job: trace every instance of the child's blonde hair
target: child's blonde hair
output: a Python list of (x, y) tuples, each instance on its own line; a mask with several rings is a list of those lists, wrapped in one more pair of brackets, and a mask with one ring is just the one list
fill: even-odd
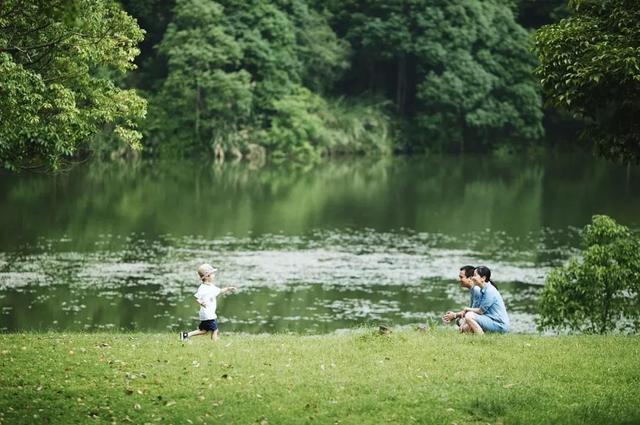
[(198, 275), (201, 281), (204, 282), (208, 280), (207, 278), (215, 272), (218, 270), (208, 263), (204, 263), (199, 266), (197, 270)]

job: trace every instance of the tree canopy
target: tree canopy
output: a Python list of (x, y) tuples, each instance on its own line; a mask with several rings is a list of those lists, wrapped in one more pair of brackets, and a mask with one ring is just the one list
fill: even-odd
[(0, 159), (5, 167), (14, 168), (24, 166), (46, 165), (57, 167), (63, 158), (72, 154), (106, 125), (112, 126), (116, 135), (132, 146), (139, 146), (141, 135), (136, 129), (136, 123), (145, 115), (145, 101), (132, 90), (121, 89), (114, 82), (115, 76), (133, 68), (133, 60), (138, 52), (137, 43), (142, 40), (143, 33), (132, 18), (125, 13), (116, 2), (82, 0), (62, 1), (36, 0), (32, 1), (8, 0), (0, 3), (0, 120)]
[[(543, 135), (541, 97), (532, 73), (536, 63), (527, 31), (518, 23), (517, 11), (536, 9), (529, 0), (489, 0), (477, 3), (460, 0), (393, 0), (382, 2), (367, 0), (243, 0), (119, 0), (120, 4), (148, 31), (145, 38), (134, 20), (112, 0), (94, 2), (87, 0), (45, 1), (8, 0), (0, 3), (0, 93), (4, 100), (0, 108), (0, 154), (4, 166), (15, 167), (28, 163), (54, 165), (83, 148), (115, 150), (114, 143), (96, 143), (95, 133), (114, 134), (132, 146), (144, 146), (146, 155), (187, 156), (202, 155), (210, 157), (215, 150), (238, 151), (252, 144), (280, 155), (343, 152), (491, 150), (502, 144), (516, 145), (540, 139)], [(553, 0), (530, 25), (553, 18), (562, 0)], [(146, 105), (141, 96), (149, 100), (149, 117), (145, 121)], [(141, 70), (123, 76), (139, 64)]]
[[(212, 152), (215, 147), (239, 150), (250, 136), (260, 139), (260, 144), (283, 151), (295, 149), (298, 144), (312, 148), (319, 143), (319, 135), (327, 125), (318, 107), (327, 108), (320, 96), (347, 65), (347, 44), (339, 40), (323, 18), (300, 0), (274, 2), (255, 0), (245, 2), (198, 0), (177, 0), (174, 16), (158, 49), (168, 60), (168, 74), (152, 109), (154, 122), (151, 131), (159, 140), (174, 139), (173, 144), (158, 143), (158, 150), (172, 149), (182, 153)], [(276, 141), (275, 134), (283, 135), (282, 131), (289, 131), (298, 136)], [(311, 129), (301, 129), (311, 124)]]
[[(411, 139), (411, 150), (436, 149), (453, 146), (485, 151), (506, 138), (518, 141), (539, 139), (543, 135), (541, 99), (532, 75), (536, 60), (531, 53), (528, 33), (516, 22), (513, 11), (507, 3), (497, 0), (479, 3), (422, 0), (381, 2), (355, 1), (319, 3), (300, 0), (234, 2), (225, 0), (178, 0), (158, 52), (167, 58), (168, 72), (159, 96), (152, 99), (152, 122), (149, 128), (153, 149), (191, 154), (211, 152), (215, 146), (236, 150), (252, 139), (271, 151), (297, 153), (315, 151), (378, 149), (387, 132), (392, 117), (405, 124), (405, 136)], [(369, 99), (385, 99), (395, 105), (395, 111), (386, 108), (370, 109), (380, 101), (368, 101), (367, 106), (355, 110), (368, 111), (367, 125), (353, 122), (359, 118), (351, 113), (349, 121), (339, 118), (332, 98), (337, 95)], [(339, 126), (351, 129), (360, 127), (379, 132), (375, 142), (364, 144), (340, 132)]]
[(384, 2), (351, 0), (330, 2), (333, 27), (352, 45), (354, 56), (345, 83), (353, 91), (379, 91), (394, 101), (398, 114), (412, 123), (410, 136), (415, 144), (426, 148), (467, 143), (474, 149), (485, 149), (500, 139), (535, 140), (543, 136), (541, 98), (532, 76), (536, 61), (529, 51), (531, 46), (528, 33), (516, 22), (513, 11), (507, 2), (496, 0), (482, 2), (414, 0), (410, 1), (398, 0)]
[(640, 72), (640, 9), (636, 0), (573, 0), (569, 3), (575, 14), (555, 24), (544, 27), (535, 34), (535, 46), (541, 63), (537, 71), (543, 88), (550, 102), (557, 107), (563, 108), (587, 119), (589, 124), (584, 135), (595, 142), (599, 152), (606, 157), (623, 161), (640, 162)]

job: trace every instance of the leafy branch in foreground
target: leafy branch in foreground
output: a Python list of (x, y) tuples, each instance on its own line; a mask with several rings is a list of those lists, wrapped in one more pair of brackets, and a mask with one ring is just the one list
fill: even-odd
[(137, 149), (140, 145), (141, 134), (137, 130), (137, 124), (146, 114), (146, 102), (132, 90), (123, 90), (116, 85), (115, 78), (134, 67), (133, 60), (139, 52), (137, 45), (143, 38), (143, 32), (132, 17), (128, 15), (113, 1), (72, 0), (68, 1), (36, 1), (8, 0), (0, 3), (0, 123), (0, 163), (4, 168), (15, 169), (27, 166), (48, 166), (57, 169), (63, 159), (74, 155), (80, 147), (106, 126), (112, 127), (117, 137)]
[(550, 103), (587, 119), (589, 124), (583, 136), (594, 141), (601, 155), (618, 160), (640, 162), (640, 48), (640, 9), (636, 0), (571, 0), (570, 7), (575, 11), (574, 15), (558, 23), (541, 28), (535, 35), (535, 45), (540, 62), (537, 73)]

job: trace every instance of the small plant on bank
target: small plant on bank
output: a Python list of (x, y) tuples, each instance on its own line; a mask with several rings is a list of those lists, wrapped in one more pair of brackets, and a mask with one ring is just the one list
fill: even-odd
[(561, 329), (602, 334), (613, 331), (639, 332), (640, 326), (640, 240), (626, 227), (617, 223), (608, 216), (596, 215), (583, 231), (583, 250), (581, 259), (573, 258), (565, 266), (555, 269), (547, 276), (546, 283), (540, 298), (540, 316), (538, 326), (540, 330), (551, 329)]

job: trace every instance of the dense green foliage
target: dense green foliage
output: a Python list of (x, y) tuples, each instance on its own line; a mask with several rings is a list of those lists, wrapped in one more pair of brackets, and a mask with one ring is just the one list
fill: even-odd
[[(211, 155), (220, 151), (245, 152), (257, 144), (277, 155), (313, 157), (327, 153), (405, 150), (486, 150), (507, 139), (512, 143), (537, 139), (542, 135), (540, 97), (531, 75), (534, 64), (526, 31), (517, 24), (511, 3), (495, 0), (480, 4), (414, 1), (410, 2), (322, 2), (299, 0), (237, 2), (204, 0), (179, 0), (171, 12), (154, 0), (123, 2), (129, 11), (159, 32), (164, 22), (170, 22), (156, 50), (145, 52), (141, 79), (146, 88), (157, 87), (149, 81), (160, 78), (159, 90), (150, 92), (151, 117), (146, 127), (148, 152), (174, 155)], [(405, 130), (400, 137), (393, 137), (398, 128)], [(166, 76), (157, 71), (166, 68)]]
[(565, 329), (595, 333), (604, 333), (615, 330), (636, 331), (640, 330), (640, 239), (623, 226), (606, 216), (594, 216), (592, 223), (586, 227), (583, 233), (584, 250), (581, 259), (573, 259), (566, 265), (552, 271), (548, 276), (540, 300), (540, 313), (539, 328), (544, 329)]
[[(168, 74), (157, 97), (153, 98), (151, 134), (155, 149), (180, 155), (209, 154), (217, 150), (242, 152), (255, 142), (277, 153), (298, 156), (316, 155), (326, 151), (357, 151), (363, 140), (356, 140), (345, 144), (338, 141), (351, 138), (347, 128), (367, 125), (367, 116), (352, 116), (346, 126), (335, 125), (345, 120), (345, 115), (338, 116), (339, 110), (321, 96), (347, 65), (347, 45), (337, 38), (322, 16), (299, 1), (275, 3), (262, 0), (247, 2), (196, 0), (177, 1), (174, 17), (158, 47), (168, 62)], [(379, 136), (373, 138), (386, 144), (388, 129), (387, 118), (379, 113), (373, 112), (381, 120), (366, 128)], [(380, 147), (374, 143), (366, 145), (368, 150)]]
[(494, 0), (485, 2), (416, 0), (383, 2), (333, 1), (330, 7), (334, 15), (333, 24), (354, 48), (354, 59), (345, 83), (355, 91), (372, 90), (381, 92), (393, 99), (399, 114), (408, 119), (413, 149), (458, 146), (463, 150), (466, 142), (471, 148), (485, 150), (500, 139), (535, 140), (543, 135), (540, 96), (531, 75), (536, 62), (530, 53), (528, 33), (516, 23), (513, 13), (505, 2)]
[[(434, 151), (484, 151), (512, 147), (540, 139), (543, 134), (541, 98), (531, 74), (536, 63), (527, 29), (554, 21), (566, 14), (563, 1), (493, 0), (482, 2), (409, 0), (374, 1), (256, 0), (241, 2), (226, 0), (120, 0), (121, 5), (147, 31), (144, 39), (134, 20), (109, 1), (95, 4), (86, 0), (34, 2), (11, 0), (0, 5), (0, 62), (3, 72), (0, 88), (3, 98), (0, 155), (6, 167), (28, 162), (57, 164), (60, 158), (75, 154), (80, 146), (124, 151), (121, 143), (89, 143), (95, 133), (105, 129), (134, 146), (140, 142), (148, 155), (209, 157), (230, 152), (237, 156), (260, 152), (308, 158), (344, 152)], [(143, 139), (136, 129), (147, 105), (131, 90), (122, 90), (119, 86), (136, 87), (149, 100), (149, 117), (142, 126)], [(124, 77), (122, 71), (131, 70), (139, 47), (143, 51), (136, 61), (141, 69)]]
[(640, 65), (640, 9), (636, 0), (574, 0), (569, 3), (576, 14), (558, 23), (543, 28), (536, 33), (536, 47), (541, 64), (538, 70), (542, 85), (551, 103), (586, 118), (589, 122), (585, 135), (596, 144), (600, 153), (606, 157), (626, 161), (640, 161)]
[(122, 11), (119, 5), (111, 1), (98, 2), (86, 0), (60, 1), (34, 1), (8, 0), (0, 3), (0, 163), (7, 168), (45, 165), (57, 167), (62, 159), (75, 153), (78, 148), (106, 126), (111, 127), (120, 139), (132, 146), (139, 146), (141, 135), (136, 129), (137, 122), (145, 116), (146, 102), (133, 91), (119, 88), (114, 82), (114, 77), (133, 68), (133, 59), (138, 52), (137, 43), (142, 40), (143, 33), (132, 18)]
[[(152, 116), (155, 125), (165, 132), (163, 139), (180, 141), (183, 145), (191, 141), (192, 149), (200, 148), (202, 138), (208, 142), (217, 137), (240, 131), (242, 125), (246, 124), (252, 111), (251, 75), (244, 70), (236, 68), (243, 54), (241, 44), (218, 22), (224, 19), (223, 7), (208, 0), (178, 1), (175, 11), (175, 19), (169, 25), (159, 49), (168, 57), (169, 74), (163, 85), (161, 95), (155, 102), (153, 112), (159, 111)], [(187, 153), (189, 147), (182, 147)]]
[(640, 341), (637, 337), (603, 336), (548, 337), (519, 335), (475, 337), (436, 331), (421, 333), (408, 330), (381, 337), (366, 329), (357, 333), (311, 337), (288, 335), (258, 336), (223, 336), (217, 345), (204, 336), (181, 345), (176, 335), (144, 334), (58, 334), (0, 334), (0, 421), (10, 424), (57, 423), (94, 423), (294, 424), (307, 423), (332, 424), (486, 424), (631, 424), (640, 422), (640, 406), (632, 401), (640, 397), (637, 354)]

